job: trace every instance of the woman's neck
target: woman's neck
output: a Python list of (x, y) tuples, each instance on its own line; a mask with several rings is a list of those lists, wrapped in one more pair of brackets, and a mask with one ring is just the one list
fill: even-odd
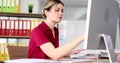
[(56, 23), (51, 22), (53, 21), (47, 20), (44, 22), (49, 26), (51, 30), (54, 30), (55, 24)]

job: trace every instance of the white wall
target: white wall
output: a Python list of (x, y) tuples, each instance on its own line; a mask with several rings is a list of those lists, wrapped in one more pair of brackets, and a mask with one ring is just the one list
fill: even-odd
[(33, 13), (40, 13), (40, 0), (20, 0), (20, 12), (24, 13), (28, 13), (28, 4), (33, 4), (34, 8), (33, 6)]
[(83, 16), (86, 16), (87, 8), (85, 7), (81, 7), (69, 6), (65, 6), (64, 10), (64, 14), (63, 19), (68, 20), (86, 20), (86, 17)]
[[(59, 24), (60, 32), (60, 45), (63, 45), (68, 43), (75, 39), (79, 36), (82, 35), (85, 31), (86, 21), (80, 20), (64, 20)], [(83, 43), (81, 44), (76, 48), (83, 48), (84, 47)]]

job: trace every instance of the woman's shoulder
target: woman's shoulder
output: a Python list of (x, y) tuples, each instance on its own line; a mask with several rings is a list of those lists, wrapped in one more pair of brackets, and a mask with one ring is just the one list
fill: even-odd
[(36, 31), (42, 30), (43, 26), (42, 28), (41, 24), (40, 24), (34, 28), (33, 31), (35, 30)]

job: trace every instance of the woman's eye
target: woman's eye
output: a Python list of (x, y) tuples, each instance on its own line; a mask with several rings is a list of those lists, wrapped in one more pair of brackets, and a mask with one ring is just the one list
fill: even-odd
[(55, 10), (56, 12), (60, 12), (59, 11), (63, 13), (65, 11), (63, 10)]
[(58, 10), (54, 10), (58, 12), (60, 11)]

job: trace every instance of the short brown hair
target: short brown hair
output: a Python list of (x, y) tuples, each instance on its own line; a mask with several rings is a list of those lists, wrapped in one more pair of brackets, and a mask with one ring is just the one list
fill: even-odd
[(64, 3), (60, 0), (47, 0), (45, 4), (44, 5), (43, 11), (42, 14), (43, 17), (46, 18), (45, 11), (45, 10), (49, 11), (51, 8), (53, 6), (60, 3), (64, 6)]

